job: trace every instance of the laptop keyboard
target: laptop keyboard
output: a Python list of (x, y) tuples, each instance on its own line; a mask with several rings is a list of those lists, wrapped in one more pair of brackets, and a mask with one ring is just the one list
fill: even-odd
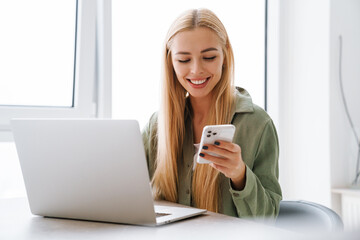
[(165, 216), (170, 215), (172, 214), (167, 213), (163, 213), (155, 212), (156, 216), (156, 218)]

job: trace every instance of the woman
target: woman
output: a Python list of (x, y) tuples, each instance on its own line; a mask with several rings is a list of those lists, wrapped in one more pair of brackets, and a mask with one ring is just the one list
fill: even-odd
[[(252, 103), (251, 96), (243, 89), (233, 87), (233, 69), (234, 65), (233, 52), (225, 28), (215, 14), (206, 9), (188, 10), (175, 20), (168, 32), (164, 48), (163, 65), (162, 99), (160, 111), (153, 115), (142, 133), (155, 200), (162, 199), (238, 217), (277, 217), (282, 192), (278, 180), (278, 141), (276, 131), (272, 121), (264, 110)], [(236, 130), (233, 143), (220, 141), (204, 146), (200, 153), (203, 158), (212, 162), (211, 164), (198, 164), (194, 161), (198, 153), (196, 146), (200, 142), (203, 126), (230, 123), (236, 126)], [(208, 153), (216, 153), (221, 157), (213, 157)]]

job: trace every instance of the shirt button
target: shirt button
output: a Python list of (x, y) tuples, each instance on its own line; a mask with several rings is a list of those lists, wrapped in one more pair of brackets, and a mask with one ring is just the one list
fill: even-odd
[(190, 164), (187, 164), (187, 167), (190, 167)]
[(186, 191), (186, 194), (189, 194), (190, 192), (190, 190), (188, 188)]
[(239, 194), (237, 193), (233, 193), (234, 198), (235, 197), (239, 197)]

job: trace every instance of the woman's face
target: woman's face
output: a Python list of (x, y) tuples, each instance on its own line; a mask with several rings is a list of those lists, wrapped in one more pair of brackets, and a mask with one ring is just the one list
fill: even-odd
[(177, 78), (180, 83), (192, 97), (199, 98), (209, 96), (217, 83), (219, 82), (222, 74), (222, 69), (224, 57), (219, 38), (213, 31), (205, 27), (200, 27), (193, 30), (182, 31), (175, 36), (171, 47), (172, 57), (172, 61)]

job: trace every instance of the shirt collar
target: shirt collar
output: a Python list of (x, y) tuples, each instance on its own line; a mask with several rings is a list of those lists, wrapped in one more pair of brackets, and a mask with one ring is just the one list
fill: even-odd
[(254, 109), (252, 99), (250, 95), (245, 89), (240, 87), (236, 87), (235, 94), (235, 104), (233, 112), (233, 114), (238, 113), (254, 112)]

